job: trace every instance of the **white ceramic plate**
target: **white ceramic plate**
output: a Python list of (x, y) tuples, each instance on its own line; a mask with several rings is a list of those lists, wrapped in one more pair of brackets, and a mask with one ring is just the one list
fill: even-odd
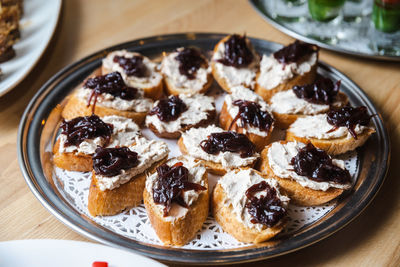
[(48, 45), (55, 30), (61, 9), (62, 0), (26, 0), (24, 3), (24, 14), (20, 22), (21, 39), (13, 46), (16, 52), (16, 56), (10, 60), (0, 64), (3, 74), (0, 78), (0, 97), (12, 89), (20, 82), (24, 79), (38, 61)]
[(144, 266), (148, 267), (159, 266), (167, 266), (145, 257), (122, 250), (102, 245), (92, 243), (67, 240), (38, 239), (36, 240), (21, 240), (0, 242), (0, 266), (5, 267), (44, 267), (48, 266), (67, 267), (77, 267), (82, 266), (87, 267), (91, 267), (93, 262), (98, 261), (103, 261), (107, 262), (109, 267), (136, 266)]

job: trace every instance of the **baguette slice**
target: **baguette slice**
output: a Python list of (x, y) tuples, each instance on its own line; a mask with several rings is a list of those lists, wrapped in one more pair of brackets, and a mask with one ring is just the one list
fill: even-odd
[(260, 151), (269, 143), (271, 134), (273, 129), (272, 125), (267, 136), (263, 136), (248, 132), (244, 127), (239, 127), (236, 123), (232, 125), (231, 129), (229, 129), (230, 126), (233, 120), (227, 109), (227, 105), (224, 101), (219, 117), (219, 122), (221, 127), (226, 130), (232, 130), (243, 134), (243, 133), (249, 138), (251, 142), (255, 144), (257, 151)]
[(256, 243), (260, 243), (270, 239), (275, 236), (283, 230), (285, 223), (281, 222), (271, 228), (267, 228), (261, 231), (245, 226), (243, 223), (239, 222), (234, 213), (232, 208), (225, 205), (227, 196), (224, 190), (220, 184), (217, 184), (214, 189), (212, 197), (212, 212), (214, 217), (224, 230), (233, 236), (239, 241), (243, 242)]
[(92, 168), (93, 164), (91, 155), (87, 155), (82, 153), (77, 154), (73, 153), (62, 153), (59, 151), (60, 141), (61, 140), (57, 140), (53, 148), (53, 162), (56, 167), (70, 171), (72, 171), (87, 172), (92, 170)]
[(168, 156), (157, 162), (153, 163), (151, 167), (144, 172), (134, 177), (128, 182), (119, 186), (119, 187), (109, 190), (102, 191), (99, 188), (95, 174), (93, 170), (92, 180), (90, 185), (88, 201), (88, 207), (89, 213), (93, 216), (115, 215), (125, 210), (136, 206), (140, 204), (143, 198), (143, 194), (147, 173), (155, 171), (157, 167), (165, 162)]
[[(143, 193), (143, 197), (146, 210), (152, 226), (160, 239), (165, 245), (178, 246), (183, 246), (194, 237), (205, 221), (208, 215), (209, 209), (209, 190), (207, 172), (205, 172), (202, 179), (205, 181), (205, 186), (207, 189), (200, 194), (198, 199), (189, 207), (187, 213), (183, 216), (175, 219), (174, 221), (165, 219), (162, 212), (157, 207), (153, 200), (153, 196), (145, 189)], [(178, 206), (175, 202), (172, 204)]]
[[(61, 114), (64, 119), (69, 120), (79, 116), (88, 116), (92, 115), (92, 105), (87, 106), (87, 102), (81, 99), (77, 96), (78, 90), (69, 97), (68, 101)], [(136, 123), (141, 126), (146, 116), (147, 112), (138, 112), (118, 110), (102, 106), (97, 104), (95, 107), (94, 113), (100, 117), (111, 115), (116, 115), (132, 119)]]
[(300, 142), (305, 143), (311, 142), (314, 146), (325, 151), (330, 155), (337, 155), (345, 153), (354, 150), (358, 147), (362, 146), (373, 133), (375, 133), (375, 129), (369, 128), (357, 135), (357, 139), (344, 137), (340, 138), (330, 139), (319, 139), (315, 138), (301, 137), (297, 136), (289, 130), (286, 133), (286, 141), (296, 141)]
[[(217, 63), (213, 60), (211, 60), (212, 75), (222, 89), (229, 93), (231, 92), (230, 86), (227, 80), (219, 74), (216, 65)], [(218, 52), (218, 47), (222, 44), (226, 42), (231, 36), (230, 34), (219, 41), (215, 46), (213, 50), (213, 52), (214, 54)], [(249, 46), (250, 44), (251, 50), (253, 50), (250, 42), (246, 37), (247, 43)], [(242, 85), (249, 88), (251, 86), (247, 86), (243, 84)], [(255, 56), (258, 57), (258, 55)]]
[[(263, 87), (257, 82), (256, 83), (255, 88), (255, 92), (261, 96), (264, 100), (268, 102), (273, 95), (278, 92), (288, 90), (292, 88), (296, 85), (303, 85), (313, 83), (316, 78), (317, 72), (317, 67), (318, 63), (317, 63), (312, 66), (310, 71), (302, 75), (296, 75), (292, 78), (289, 80), (282, 83), (271, 89), (267, 89)], [(257, 81), (260, 75), (260, 73), (258, 73), (256, 78), (256, 82)]]
[(216, 115), (216, 111), (215, 110), (207, 112), (207, 119), (202, 120), (195, 124), (191, 125), (186, 125), (177, 131), (173, 132), (159, 132), (155, 126), (151, 123), (147, 125), (150, 130), (156, 135), (161, 138), (174, 139), (178, 139), (181, 135), (181, 133), (186, 131), (190, 129), (191, 128), (205, 127), (213, 123), (215, 119)]
[[(310, 189), (311, 188), (304, 187), (298, 183), (294, 179), (286, 178), (281, 178), (274, 173), (269, 164), (268, 155), (268, 151), (271, 146), (272, 145), (268, 145), (261, 153), (260, 168), (261, 173), (277, 180), (283, 193), (289, 196), (291, 202), (297, 205), (304, 206), (310, 206), (321, 205), (330, 201), (334, 199), (343, 193), (344, 189), (335, 188), (331, 187), (326, 191)], [(280, 141), (281, 144), (285, 144), (288, 141)]]
[(189, 88), (180, 88), (175, 85), (171, 79), (165, 75), (163, 75), (165, 84), (165, 91), (167, 95), (171, 95), (188, 94), (196, 94), (201, 93), (205, 94), (211, 86), (213, 82), (213, 77), (211, 73), (210, 72), (207, 76), (207, 82), (202, 86), (201, 90), (195, 91)]
[[(272, 112), (273, 115), (275, 119), (275, 123), (277, 127), (282, 129), (286, 129), (299, 118), (304, 117), (309, 115), (299, 114), (288, 114), (284, 113)], [(337, 106), (341, 107), (344, 106), (348, 103), (348, 99), (347, 95), (341, 92), (339, 92), (337, 96), (337, 101), (341, 104)]]

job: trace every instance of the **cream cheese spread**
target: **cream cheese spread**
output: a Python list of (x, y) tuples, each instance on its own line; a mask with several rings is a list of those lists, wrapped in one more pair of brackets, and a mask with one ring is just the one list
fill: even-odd
[(185, 146), (187, 150), (189, 155), (196, 158), (216, 163), (220, 163), (223, 167), (229, 169), (243, 166), (247, 166), (255, 162), (260, 154), (256, 153), (250, 157), (242, 158), (239, 153), (229, 152), (221, 152), (215, 155), (209, 154), (202, 149), (200, 145), (201, 141), (205, 140), (210, 134), (214, 133), (223, 132), (224, 130), (214, 125), (211, 125), (205, 128), (192, 128), (182, 134), (182, 139)]
[(154, 163), (159, 161), (163, 159), (168, 156), (169, 150), (167, 145), (165, 142), (153, 140), (149, 140), (143, 137), (137, 136), (133, 139), (135, 144), (129, 147), (130, 150), (136, 152), (138, 155), (138, 159), (139, 163), (137, 166), (127, 170), (121, 170), (121, 173), (115, 176), (109, 177), (101, 175), (96, 175), (97, 183), (101, 191), (110, 190), (119, 187), (119, 186), (128, 182), (137, 175), (141, 174), (151, 167)]
[(214, 65), (217, 73), (220, 77), (224, 79), (230, 88), (234, 86), (242, 85), (249, 88), (253, 88), (255, 84), (256, 73), (258, 69), (259, 61), (259, 57), (251, 47), (252, 53), (253, 51), (254, 58), (253, 62), (245, 68), (236, 68), (232, 66), (227, 66), (217, 61), (223, 58), (225, 53), (225, 48), (224, 43), (220, 43), (216, 51), (213, 55), (212, 60), (214, 61)]
[[(108, 54), (106, 58), (104, 58), (102, 62), (103, 66), (109, 73), (114, 72), (119, 72), (125, 82), (128, 86), (140, 89), (149, 88), (157, 86), (162, 82), (162, 75), (157, 70), (157, 64), (153, 62), (148, 58), (138, 53), (134, 52), (129, 52), (125, 50), (118, 50), (120, 51), (115, 51)], [(126, 58), (131, 58), (135, 56), (143, 56), (143, 63), (146, 67), (148, 72), (148, 76), (144, 77), (128, 76), (122, 67), (118, 63), (113, 61), (115, 56), (122, 56)]]
[[(268, 160), (269, 165), (275, 175), (281, 178), (289, 178), (293, 179), (302, 186), (316, 190), (325, 191), (331, 188), (335, 188), (346, 189), (350, 188), (351, 184), (340, 184), (332, 182), (318, 182), (311, 179), (305, 176), (299, 175), (295, 172), (291, 163), (292, 158), (296, 156), (301, 148), (305, 147), (305, 144), (297, 142), (289, 142), (285, 144), (281, 144), (280, 142), (274, 142), (269, 149), (267, 154)], [(337, 166), (343, 169), (345, 168), (344, 161), (336, 159), (332, 159), (333, 163)]]
[[(193, 95), (180, 94), (179, 97), (186, 105), (188, 109), (185, 111), (175, 120), (167, 122), (162, 121), (158, 118), (157, 114), (151, 115), (146, 116), (146, 126), (149, 126), (151, 124), (156, 128), (158, 132), (162, 133), (166, 132), (171, 133), (181, 131), (183, 127), (190, 125), (195, 125), (204, 120), (208, 119), (209, 113), (211, 112), (215, 112), (214, 98), (212, 97), (199, 94)], [(153, 105), (157, 107), (158, 101)]]
[[(254, 228), (260, 231), (267, 228), (265, 225), (257, 223), (255, 224), (251, 222), (252, 218), (247, 209), (246, 206), (248, 199), (245, 194), (248, 188), (263, 181), (267, 182), (269, 186), (276, 189), (277, 196), (282, 202), (284, 208), (286, 208), (288, 204), (290, 199), (285, 196), (280, 194), (278, 182), (276, 180), (269, 178), (264, 178), (252, 169), (241, 169), (239, 170), (233, 170), (225, 174), (218, 182), (223, 189), (226, 195), (226, 199), (224, 205), (228, 206), (232, 206), (233, 211), (238, 221), (242, 223), (246, 226), (250, 228)], [(259, 197), (266, 194), (265, 192), (259, 192), (254, 196)]]
[[(188, 177), (188, 181), (194, 183), (206, 186), (206, 180), (202, 178), (206, 172), (206, 168), (199, 162), (195, 162), (194, 158), (188, 157), (183, 157), (178, 159), (176, 158), (170, 159), (167, 163), (168, 166), (173, 166), (175, 163), (182, 162), (184, 167), (188, 169), (189, 173)], [(186, 215), (188, 211), (188, 209), (179, 205), (180, 204), (172, 203), (168, 216), (162, 218), (166, 221), (175, 221), (176, 219)], [(184, 201), (189, 207), (198, 199), (199, 195), (207, 191), (203, 191), (187, 190), (189, 191), (184, 191), (182, 196)], [(147, 177), (146, 184), (146, 189), (149, 193), (153, 202), (153, 187), (156, 182), (158, 178), (157, 171), (151, 175)], [(160, 213), (163, 213), (164, 206), (160, 204), (155, 204)]]
[[(132, 144), (135, 137), (140, 135), (140, 130), (138, 125), (130, 119), (124, 117), (118, 116), (112, 115), (114, 116), (106, 116), (101, 118), (104, 122), (113, 125), (113, 132), (110, 138), (109, 145), (108, 143), (107, 147), (128, 146)], [(82, 142), (77, 146), (72, 145), (64, 147), (67, 137), (67, 136), (61, 133), (59, 137), (60, 143), (59, 151), (62, 153), (69, 153), (84, 154), (89, 155), (93, 154), (98, 146), (104, 146), (106, 140), (102, 137), (97, 137), (93, 139), (87, 139)]]
[[(264, 111), (271, 112), (269, 105), (257, 94), (253, 91), (243, 86), (236, 86), (231, 88), (231, 94), (227, 94), (224, 101), (225, 101), (228, 113), (229, 113), (230, 117), (234, 119), (239, 113), (239, 107), (232, 104), (236, 100), (243, 100), (255, 102), (261, 106), (261, 110)], [(246, 126), (243, 132), (245, 134), (248, 132), (256, 135), (265, 137), (269, 135), (269, 132), (263, 131), (256, 127), (250, 125), (246, 125)], [(235, 122), (238, 126), (244, 128), (244, 125), (241, 119), (239, 119)], [(272, 132), (273, 125), (270, 130)]]
[(173, 83), (175, 87), (182, 90), (183, 89), (188, 90), (187, 94), (188, 93), (195, 93), (203, 89), (207, 82), (208, 82), (211, 71), (211, 67), (200, 67), (196, 72), (194, 79), (190, 79), (185, 75), (181, 74), (179, 70), (180, 62), (176, 58), (180, 52), (185, 48), (178, 48), (176, 52), (171, 53), (163, 58), (161, 65), (161, 72)]
[(270, 90), (294, 77), (296, 75), (303, 75), (309, 72), (313, 66), (317, 63), (317, 53), (312, 53), (310, 56), (300, 63), (296, 63), (296, 62), (284, 65), (277, 61), (272, 54), (268, 56), (267, 55), (263, 55), (260, 65), (260, 74), (257, 79), (257, 83), (263, 88)]
[[(320, 115), (308, 116), (299, 118), (289, 127), (288, 131), (292, 133), (296, 136), (302, 137), (322, 139), (347, 138), (353, 138), (347, 128), (348, 127), (339, 127), (335, 130), (331, 132), (328, 132), (335, 127), (327, 122), (327, 114), (318, 114)], [(357, 135), (362, 133), (370, 127), (357, 124), (354, 129), (354, 130)]]

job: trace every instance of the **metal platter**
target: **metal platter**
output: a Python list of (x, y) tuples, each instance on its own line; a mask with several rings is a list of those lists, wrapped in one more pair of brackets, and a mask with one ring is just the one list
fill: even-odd
[(282, 32), (292, 37), (306, 42), (315, 44), (323, 48), (337, 52), (351, 55), (380, 60), (396, 61), (400, 61), (400, 30), (392, 34), (385, 33), (375, 30), (370, 18), (372, 10), (372, 1), (367, 0), (351, 1), (346, 1), (344, 9), (352, 9), (355, 14), (343, 14), (333, 21), (325, 23), (314, 21), (308, 13), (307, 0), (299, 0), (303, 3), (298, 6), (291, 5), (283, 0), (248, 0), (251, 5), (263, 19)]
[[(130, 239), (118, 234), (95, 223), (92, 219), (73, 208), (57, 189), (51, 177), (53, 168), (51, 160), (52, 155), (51, 148), (60, 118), (61, 105), (74, 88), (94, 70), (100, 66), (102, 58), (111, 51), (122, 49), (139, 52), (151, 58), (157, 58), (164, 52), (169, 52), (181, 46), (196, 46), (205, 51), (211, 51), (216, 43), (227, 34), (190, 33), (158, 36), (123, 43), (97, 52), (63, 69), (50, 79), (38, 92), (27, 107), (20, 123), (18, 139), (18, 154), (20, 167), (27, 183), (31, 190), (41, 203), (57, 218), (71, 228), (81, 234), (96, 241), (113, 246), (123, 248), (160, 260), (173, 262), (201, 264), (218, 264), (254, 261), (273, 257), (301, 249), (329, 236), (342, 228), (358, 215), (371, 201), (383, 183), (388, 167), (390, 152), (389, 138), (381, 117), (372, 103), (363, 91), (347, 77), (335, 69), (320, 61), (317, 72), (334, 80), (342, 80), (341, 90), (348, 95), (351, 105), (366, 105), (371, 114), (378, 114), (371, 119), (376, 132), (358, 152), (359, 156), (359, 165), (356, 182), (352, 190), (338, 199), (336, 207), (320, 220), (299, 230), (296, 234), (267, 243), (232, 249), (206, 250), (186, 249), (156, 245)], [(250, 38), (257, 52), (269, 54), (283, 46), (279, 44), (259, 39)]]

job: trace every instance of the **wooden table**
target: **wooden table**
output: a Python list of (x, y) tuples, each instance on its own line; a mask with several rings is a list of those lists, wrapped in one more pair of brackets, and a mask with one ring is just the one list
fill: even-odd
[[(28, 102), (45, 81), (63, 67), (99, 49), (125, 41), (153, 35), (191, 31), (206, 32), (246, 33), (251, 36), (288, 44), (292, 39), (269, 25), (259, 17), (246, 1), (224, 0), (215, 0), (189, 1), (185, 0), (153, 1), (140, 0), (132, 1), (69, 0), (63, 2), (63, 9), (56, 33), (44, 55), (34, 69), (20, 85), (0, 99), (0, 241), (19, 239), (50, 238), (58, 239), (87, 240), (61, 223), (43, 207), (27, 187), (18, 166), (16, 150), (17, 131), (20, 118)], [(400, 265), (400, 136), (400, 63), (380, 62), (342, 55), (322, 50), (319, 57), (352, 78), (372, 99), (375, 104), (382, 113), (390, 132), (392, 145), (392, 162), (388, 177), (380, 192), (373, 202), (355, 221), (334, 235), (312, 246), (291, 254), (262, 262), (269, 266), (308, 265), (347, 266), (351, 265), (364, 266), (396, 266)]]

